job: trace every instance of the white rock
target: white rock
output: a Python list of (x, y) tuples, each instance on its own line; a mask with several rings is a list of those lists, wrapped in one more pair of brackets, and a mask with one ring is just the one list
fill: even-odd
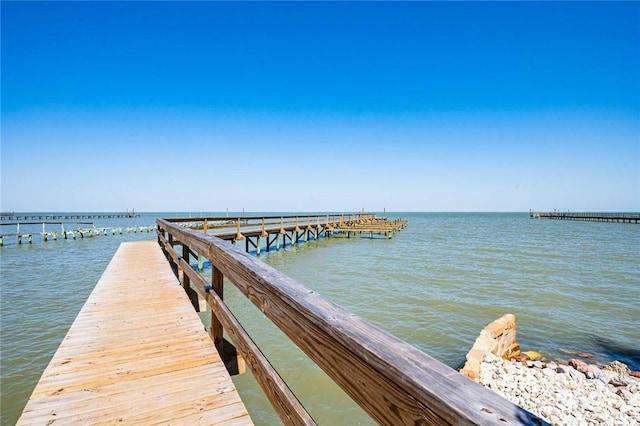
[(549, 364), (543, 369), (529, 368), (521, 363), (508, 362), (496, 357), (482, 363), (480, 382), (520, 406), (536, 414), (555, 425), (623, 425), (640, 424), (640, 382), (633, 377), (629, 378), (629, 387), (617, 388), (608, 383), (621, 383), (626, 377), (619, 378), (612, 372), (595, 371), (592, 375), (600, 380), (587, 380), (585, 375), (568, 366)]
[(582, 373), (578, 371), (573, 368), (572, 367), (569, 371), (569, 375), (575, 380), (583, 380), (585, 377), (586, 376)]

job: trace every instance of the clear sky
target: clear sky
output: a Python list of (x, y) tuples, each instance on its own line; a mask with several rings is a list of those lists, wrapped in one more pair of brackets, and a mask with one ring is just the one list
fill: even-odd
[(608, 211), (640, 211), (640, 2), (496, 3), (472, 2), (242, 3), (194, 2), (1, 2), (1, 137), (1, 210), (8, 211), (212, 211), (376, 211), (521, 211), (535, 210)]

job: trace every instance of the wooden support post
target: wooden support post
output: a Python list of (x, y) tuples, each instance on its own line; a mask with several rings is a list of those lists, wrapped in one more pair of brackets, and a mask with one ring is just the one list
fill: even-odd
[(299, 240), (299, 235), (300, 229), (298, 225), (298, 216), (296, 216), (296, 225), (294, 230), (292, 234), (292, 244), (294, 244), (293, 240), (293, 236), (295, 233), (295, 244), (298, 244)]
[[(223, 335), (224, 331), (221, 323), (215, 314), (213, 309), (211, 309), (211, 326), (209, 331), (211, 338), (221, 357), (224, 352), (224, 340)], [(223, 287), (224, 277), (221, 271), (216, 266), (212, 265), (212, 289), (218, 296), (223, 301)]]
[(198, 271), (201, 272), (202, 272), (203, 268), (204, 258), (201, 254), (198, 253)]
[[(199, 302), (197, 296), (197, 292), (191, 288), (189, 276), (182, 271), (182, 283), (183, 287), (191, 302), (196, 312), (199, 312)], [(189, 265), (190, 261), (190, 253), (188, 248), (183, 242), (182, 249), (182, 260)]]
[(241, 241), (245, 239), (245, 238), (240, 231), (240, 218), (238, 218), (237, 221), (237, 233), (235, 239), (237, 241)]
[[(286, 239), (287, 233), (283, 226), (283, 218), (281, 215), (281, 226), (279, 232), (280, 235), (282, 235), (282, 242), (283, 250), (286, 246)], [(276, 238), (278, 238), (277, 236)]]
[[(179, 276), (180, 277), (182, 277), (182, 283), (184, 290), (188, 293), (187, 289), (190, 288), (190, 279), (185, 273), (184, 275), (184, 271), (178, 264)], [(188, 265), (190, 262), (190, 253), (187, 246), (183, 243), (182, 248), (182, 258)]]
[(256, 251), (256, 255), (258, 256), (260, 255), (261, 247), (261, 236), (258, 236), (257, 238)]
[[(171, 268), (175, 276), (179, 279), (179, 272), (177, 263), (175, 263), (171, 257), (167, 254), (167, 258), (169, 262)], [(173, 234), (169, 234), (168, 237), (168, 241), (169, 245), (173, 248), (174, 244)]]

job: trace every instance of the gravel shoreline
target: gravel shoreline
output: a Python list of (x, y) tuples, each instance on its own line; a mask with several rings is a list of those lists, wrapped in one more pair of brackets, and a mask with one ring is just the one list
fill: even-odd
[(505, 360), (488, 352), (481, 364), (479, 382), (483, 385), (542, 418), (554, 425), (604, 425), (617, 426), (640, 425), (640, 380), (629, 375), (629, 371), (624, 364), (615, 361), (610, 365), (602, 368), (576, 360), (571, 360), (570, 365), (560, 365), (553, 362)]

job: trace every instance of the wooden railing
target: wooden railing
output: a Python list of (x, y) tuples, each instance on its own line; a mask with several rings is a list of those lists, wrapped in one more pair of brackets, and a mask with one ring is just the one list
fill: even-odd
[[(158, 219), (158, 240), (173, 268), (182, 271), (184, 287), (196, 309), (198, 305), (197, 293), (204, 297), (211, 308), (212, 316), (211, 336), (220, 354), (225, 352), (224, 330), (240, 353), (283, 422), (290, 425), (316, 424), (302, 405), (260, 350), (224, 302), (223, 276), (227, 278), (271, 321), (376, 421), (386, 425), (417, 424), (472, 424), (485, 425), (528, 424), (541, 425), (546, 423), (534, 415), (468, 379), (449, 367), (334, 303), (230, 243), (214, 236), (180, 226), (165, 219)], [(212, 262), (211, 282), (207, 282), (190, 264), (190, 256), (203, 256)], [(182, 246), (181, 252), (176, 251), (176, 246)]]
[(171, 218), (166, 220), (191, 229), (202, 230), (206, 233), (210, 231), (222, 239), (235, 240), (236, 235), (248, 233), (252, 235), (257, 235), (256, 231), (262, 231), (275, 228), (280, 229), (286, 229), (294, 227), (309, 230), (318, 226), (324, 227), (328, 225), (344, 224), (365, 223), (379, 220), (373, 213), (359, 213), (355, 214), (319, 214), (252, 216), (214, 217), (188, 218)]
[(408, 222), (399, 218), (391, 220), (380, 218), (371, 213), (357, 213), (355, 214), (317, 214), (295, 215), (264, 216), (220, 217), (177, 218), (165, 219), (168, 221), (193, 230), (202, 230), (205, 234), (210, 232), (224, 240), (235, 242), (240, 241), (245, 241), (245, 250), (249, 252), (254, 250), (258, 255), (264, 248), (268, 252), (274, 244), (276, 249), (287, 244), (296, 244), (302, 241), (335, 235), (343, 234), (348, 237), (357, 232), (368, 232), (372, 238), (372, 233), (383, 234), (389, 238), (399, 230), (405, 227)]

